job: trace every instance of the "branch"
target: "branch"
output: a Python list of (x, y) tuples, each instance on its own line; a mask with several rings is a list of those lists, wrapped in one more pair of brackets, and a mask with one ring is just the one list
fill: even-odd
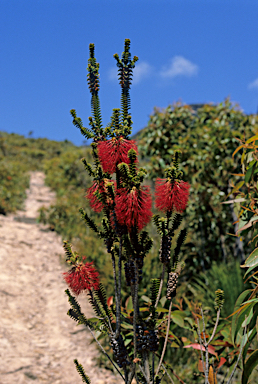
[[(247, 331), (247, 325), (245, 325), (244, 332), (243, 336), (242, 343), (240, 350), (239, 355), (233, 370), (229, 378), (229, 379), (226, 384), (230, 384), (231, 381), (233, 377), (236, 370), (238, 364), (241, 357), (244, 346), (244, 342)], [(246, 317), (245, 318), (246, 320)]]
[(209, 384), (209, 380), (208, 378), (209, 372), (209, 368), (208, 345), (206, 342), (206, 330), (204, 316), (203, 311), (201, 306), (201, 312), (203, 324), (203, 334), (204, 340), (203, 344), (205, 349), (205, 384)]
[(199, 341), (200, 347), (201, 357), (203, 368), (204, 373), (205, 371), (205, 366), (204, 361), (202, 348), (203, 342), (202, 342), (200, 329), (199, 320), (197, 316), (197, 330)]
[(166, 373), (172, 383), (173, 384), (174, 384), (174, 382), (170, 375), (169, 374), (164, 364), (162, 362), (162, 366)]
[(117, 322), (116, 335), (117, 337), (120, 333), (121, 319), (121, 281), (121, 276), (122, 250), (122, 237), (120, 237), (119, 248), (119, 252), (118, 271), (118, 301), (119, 309), (117, 313)]
[(88, 328), (93, 337), (97, 343), (101, 350), (106, 356), (110, 361), (120, 375), (125, 382), (125, 379), (122, 374), (112, 360), (103, 348), (102, 345), (101, 345), (92, 331), (88, 325)]
[(158, 367), (155, 375), (157, 376), (159, 372), (161, 366), (165, 353), (168, 339), (169, 333), (170, 324), (171, 316), (172, 304), (172, 300), (171, 298), (169, 309), (168, 318), (168, 322), (167, 327), (165, 340), (163, 348), (162, 353)]
[(160, 284), (158, 295), (155, 303), (155, 308), (156, 308), (160, 299), (162, 288), (164, 280), (165, 268), (165, 264), (163, 264), (163, 268), (162, 273)]
[(207, 341), (207, 345), (209, 345), (213, 339), (215, 335), (219, 321), (220, 315), (220, 307), (217, 312), (217, 315), (216, 322), (214, 326), (213, 332), (208, 342)]

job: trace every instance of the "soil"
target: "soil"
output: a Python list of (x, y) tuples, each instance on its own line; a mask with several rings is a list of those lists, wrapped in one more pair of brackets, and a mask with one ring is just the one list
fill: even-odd
[[(38, 209), (41, 205), (48, 206), (55, 196), (44, 184), (44, 174), (40, 172), (32, 172), (30, 188), (27, 192), (27, 198), (24, 211), (19, 211), (14, 215), (4, 216), (0, 215), (0, 300), (1, 310), (0, 333), (0, 354), (1, 358), (0, 375), (0, 384), (22, 384), (37, 383), (60, 384), (78, 384), (83, 382), (75, 368), (73, 360), (77, 359), (83, 366), (92, 384), (105, 384), (122, 383), (121, 379), (111, 372), (97, 367), (96, 360), (99, 353), (95, 343), (91, 344), (92, 336), (88, 330), (76, 324), (67, 314), (69, 307), (67, 297), (64, 291), (67, 287), (63, 280), (62, 273), (66, 268), (61, 262), (64, 253), (61, 238), (42, 224), (37, 223)], [(79, 301), (86, 316), (91, 317), (92, 311), (88, 303), (87, 298), (80, 295)]]

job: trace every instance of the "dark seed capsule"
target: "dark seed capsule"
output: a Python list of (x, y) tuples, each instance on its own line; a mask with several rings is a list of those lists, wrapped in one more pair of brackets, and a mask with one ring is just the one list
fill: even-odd
[(170, 299), (175, 296), (175, 294), (177, 286), (178, 278), (178, 274), (175, 272), (170, 272), (169, 274), (169, 278), (167, 286), (167, 293), (166, 298), (169, 299)]

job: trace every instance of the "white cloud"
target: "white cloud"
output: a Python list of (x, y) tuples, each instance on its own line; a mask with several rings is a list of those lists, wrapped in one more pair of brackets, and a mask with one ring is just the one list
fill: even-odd
[(190, 77), (196, 75), (198, 72), (198, 66), (181, 56), (174, 56), (171, 60), (171, 62), (169, 66), (165, 67), (163, 67), (160, 73), (161, 76), (167, 78), (171, 78), (182, 75), (182, 76), (186, 76)]
[(133, 71), (133, 83), (135, 84), (139, 83), (142, 79), (148, 77), (152, 70), (151, 66), (146, 62), (140, 62), (140, 63), (135, 65), (135, 67)]
[(109, 69), (108, 76), (109, 80), (117, 80), (118, 76), (118, 71), (116, 67), (113, 67)]
[(253, 81), (253, 82), (248, 85), (248, 88), (251, 89), (258, 89), (258, 77), (257, 79)]
[[(136, 63), (135, 67), (133, 70), (133, 79), (132, 84), (137, 84), (144, 78), (148, 77), (149, 75), (152, 71), (152, 67), (146, 62), (141, 62), (138, 64)], [(118, 78), (118, 72), (117, 68), (111, 68), (108, 74), (109, 80), (117, 80)]]

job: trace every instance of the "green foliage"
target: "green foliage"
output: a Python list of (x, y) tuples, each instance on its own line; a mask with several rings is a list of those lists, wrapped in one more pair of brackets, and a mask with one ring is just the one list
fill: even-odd
[(4, 158), (1, 160), (0, 158), (0, 213), (5, 215), (8, 213), (14, 212), (18, 209), (23, 209), (23, 203), (26, 197), (26, 190), (29, 186), (29, 175), (25, 166), (17, 161)]
[(68, 148), (73, 147), (72, 143), (66, 141), (62, 142), (58, 142), (42, 139), (24, 138), (26, 137), (16, 134), (9, 134), (5, 132), (0, 132), (0, 214), (5, 214), (16, 211), (18, 209), (22, 209), (24, 201), (26, 197), (26, 190), (29, 186), (29, 171), (42, 170), (43, 166), (45, 160), (59, 155)]
[(233, 313), (236, 300), (240, 293), (245, 289), (245, 285), (243, 281), (243, 274), (238, 262), (234, 261), (228, 264), (224, 263), (218, 263), (214, 262), (209, 270), (204, 273), (200, 273), (199, 276), (194, 279), (195, 282), (191, 282), (189, 286), (193, 293), (203, 305), (204, 309), (208, 307), (215, 316), (214, 305), (214, 292), (220, 289), (224, 291), (224, 299), (226, 304), (222, 307), (221, 312), (222, 317), (226, 318)]
[[(233, 183), (234, 199), (226, 202), (235, 205), (238, 215), (238, 227), (235, 235), (245, 238), (251, 235), (251, 246), (253, 250), (247, 258), (242, 266), (244, 268), (248, 268), (245, 274), (246, 280), (250, 282), (253, 289), (250, 289), (241, 293), (236, 302), (232, 318), (231, 329), (232, 341), (237, 344), (241, 341), (244, 345), (242, 360), (243, 371), (242, 376), (242, 383), (245, 384), (254, 378), (254, 369), (257, 365), (258, 348), (258, 344), (255, 338), (257, 334), (258, 299), (257, 295), (258, 289), (257, 285), (258, 265), (258, 261), (257, 256), (258, 252), (257, 241), (258, 227), (257, 204), (258, 194), (257, 185), (258, 163), (257, 159), (258, 151), (258, 139), (257, 130), (258, 126), (256, 124), (256, 130), (255, 135), (247, 139), (239, 140), (240, 144), (234, 151), (233, 156), (239, 155), (242, 151), (241, 160), (241, 173), (236, 175), (243, 179), (235, 185)], [(242, 328), (246, 329), (246, 335), (242, 335)], [(249, 357), (247, 355), (252, 352)]]
[(91, 384), (91, 382), (89, 378), (85, 373), (84, 369), (82, 365), (78, 363), (77, 359), (75, 359), (74, 362), (76, 366), (76, 368), (82, 379), (82, 381), (88, 384)]
[(71, 308), (68, 312), (68, 315), (74, 320), (78, 322), (78, 324), (83, 324), (90, 327), (91, 326), (90, 322), (86, 319), (85, 315), (82, 313), (81, 308), (78, 302), (75, 298), (76, 297), (72, 296), (68, 288), (65, 292), (67, 294), (68, 298), (68, 300), (72, 308), (72, 311)]
[(163, 110), (155, 109), (148, 124), (137, 137), (139, 144), (139, 150), (146, 158), (151, 157), (147, 165), (152, 177), (163, 177), (166, 166), (171, 165), (171, 158), (179, 148), (182, 152), (180, 170), (184, 169), (184, 180), (188, 181), (191, 186), (190, 193), (190, 199), (186, 213), (188, 220), (188, 240), (184, 247), (189, 272), (208, 268), (212, 260), (218, 261), (231, 259), (231, 255), (238, 256), (243, 259), (243, 254), (239, 254), (238, 240), (229, 234), (235, 233), (233, 224), (234, 210), (231, 205), (221, 205), (222, 200), (226, 198), (230, 191), (229, 181), (239, 165), (240, 155), (231, 158), (238, 138), (253, 133), (258, 122), (256, 117), (244, 115), (238, 108), (231, 104), (228, 99), (217, 105), (206, 104), (194, 110), (191, 106), (176, 104)]

